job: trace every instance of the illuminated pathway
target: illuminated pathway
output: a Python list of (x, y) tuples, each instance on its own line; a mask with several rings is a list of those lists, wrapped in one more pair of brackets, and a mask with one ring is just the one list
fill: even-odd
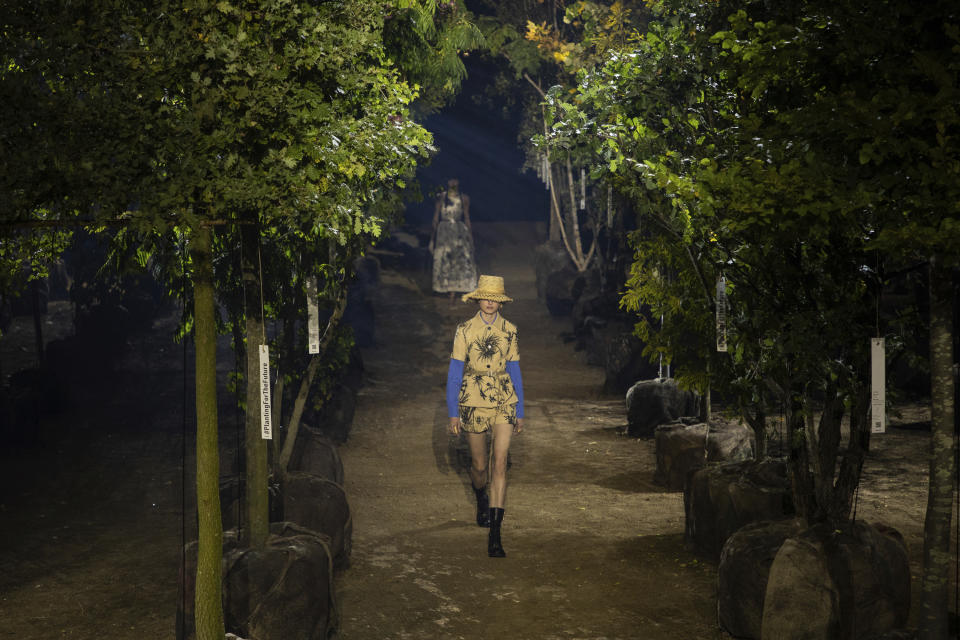
[(367, 382), (361, 392), (351, 438), (341, 449), (354, 526), (352, 565), (337, 581), (343, 640), (410, 638), (596, 639), (603, 638), (685, 639), (725, 637), (715, 629), (714, 566), (700, 564), (682, 547), (683, 509), (681, 494), (665, 492), (651, 483), (654, 466), (652, 443), (619, 436), (616, 428), (625, 424), (623, 398), (599, 395), (603, 371), (587, 365), (559, 335), (570, 330), (570, 318), (552, 319), (537, 299), (531, 260), (537, 238), (532, 226), (477, 225), (480, 272), (505, 276), (507, 293), (517, 301), (506, 306), (503, 315), (518, 325), (526, 399), (527, 431), (513, 439), (503, 536), (507, 559), (487, 558), (486, 530), (475, 526), (473, 498), (466, 472), (467, 450), (446, 435), (445, 380), (454, 327), (474, 312), (474, 307), (419, 291), (420, 276), (384, 271), (376, 299), (377, 347), (363, 351)]

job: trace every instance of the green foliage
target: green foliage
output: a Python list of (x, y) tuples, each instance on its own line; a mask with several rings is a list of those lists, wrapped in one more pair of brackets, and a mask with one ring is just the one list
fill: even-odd
[(453, 101), (467, 73), (462, 57), (484, 45), (484, 37), (461, 2), (456, 0), (397, 0), (396, 8), (387, 15), (383, 31), (383, 40), (386, 53), (408, 83), (419, 88), (419, 95), (413, 106), (417, 113), (423, 115), (430, 114)]
[[(197, 580), (197, 638), (223, 637), (219, 571), (220, 539), (216, 452), (217, 443), (215, 355), (215, 292), (228, 304), (230, 320), (260, 311), (255, 303), (239, 305), (235, 226), (255, 224), (259, 231), (263, 313), (280, 315), (302, 296), (281, 293), (302, 289), (305, 277), (324, 272), (325, 294), (341, 300), (356, 255), (381, 234), (395, 192), (405, 189), (418, 163), (431, 149), (431, 134), (410, 118), (410, 105), (418, 95), (390, 60), (383, 44), (384, 13), (438, 5), (407, 2), (252, 0), (58, 3), (43, 0), (0, 7), (0, 157), (0, 220), (35, 222), (44, 216), (68, 224), (78, 218), (100, 233), (115, 230), (116, 256), (132, 256), (140, 268), (152, 267), (172, 290), (193, 301), (197, 355), (198, 503), (201, 507), (200, 555), (206, 565)], [(449, 92), (462, 75), (457, 53), (472, 37), (469, 24), (444, 22), (437, 32), (418, 22), (417, 31), (438, 53), (437, 68), (426, 70), (431, 82)], [(24, 247), (0, 249), (0, 273), (18, 273)]]
[(4, 3), (0, 9), (0, 83), (4, 96), (0, 143), (0, 210), (4, 221), (42, 217), (59, 219), (80, 213), (90, 220), (94, 203), (101, 208), (124, 207), (125, 185), (134, 179), (149, 161), (127, 152), (134, 131), (123, 126), (129, 104), (136, 102), (139, 86), (127, 82), (129, 65), (139, 58), (133, 55), (126, 35), (139, 10), (121, 3), (65, 3), (41, 0), (28, 3)]
[[(2, 138), (30, 150), (39, 162), (19, 160), (26, 170), (5, 172), (17, 182), (3, 186), (11, 215), (38, 217), (33, 206), (54, 205), (57, 218), (70, 215), (111, 220), (126, 210), (127, 226), (117, 234), (118, 243), (134, 243), (167, 276), (171, 290), (182, 291), (182, 245), (172, 257), (156, 253), (171, 248), (183, 227), (238, 218), (263, 227), (265, 263), (283, 273), (299, 254), (332, 238), (350, 255), (381, 233), (386, 211), (375, 205), (406, 185), (418, 162), (430, 151), (430, 134), (409, 118), (409, 106), (417, 94), (389, 65), (379, 41), (383, 15), (363, 2), (310, 4), (279, 2), (153, 3), (100, 11), (72, 9), (81, 16), (40, 3), (32, 15), (16, 15), (6, 21), (8, 65), (3, 81), (21, 101)], [(64, 149), (57, 138), (63, 120), (73, 119), (95, 99), (113, 118), (77, 142), (82, 189), (63, 184), (63, 175), (51, 176), (59, 188), (49, 193), (39, 188), (51, 181), (35, 167), (47, 164), (77, 168), (57, 160)], [(104, 55), (61, 61), (60, 51), (79, 46), (82, 39), (95, 44)], [(38, 123), (28, 127), (22, 113), (37, 113)], [(124, 186), (110, 190), (101, 185), (113, 178)], [(70, 194), (74, 209), (65, 211), (63, 194)], [(33, 32), (33, 23), (46, 25), (40, 34)]]
[(337, 329), (335, 335), (328, 348), (322, 356), (323, 362), (318, 371), (317, 377), (314, 383), (311, 405), (314, 410), (318, 411), (327, 404), (336, 390), (337, 385), (342, 378), (342, 371), (348, 365), (354, 344), (353, 329), (345, 325), (340, 325)]
[(158, 171), (141, 201), (155, 211), (175, 211), (187, 220), (199, 214), (209, 218), (234, 217), (241, 211), (254, 210), (264, 219), (302, 233), (340, 236), (379, 232), (380, 221), (364, 217), (363, 208), (414, 168), (416, 155), (426, 153), (430, 136), (405, 116), (414, 94), (387, 65), (377, 39), (381, 16), (361, 2), (290, 5), (286, 2), (221, 4), (214, 8), (201, 4), (164, 12), (165, 18), (145, 26), (148, 50), (165, 52), (150, 76), (176, 95), (155, 105), (160, 117), (152, 128)]
[[(526, 91), (533, 94), (519, 100), (525, 113), (522, 137), (526, 140), (543, 132), (541, 98), (551, 88), (564, 94), (573, 88), (578, 71), (590, 68), (611, 49), (635, 40), (639, 29), (646, 21), (648, 13), (644, 2), (576, 2), (565, 8), (551, 3), (508, 3), (486, 2), (486, 11), (477, 18), (477, 23), (484, 34), (489, 56), (506, 62), (504, 75), (495, 83), (498, 102), (513, 102)], [(527, 167), (537, 169), (541, 150), (527, 144)]]
[[(875, 329), (868, 299), (880, 286), (875, 250), (904, 258), (956, 247), (956, 148), (950, 145), (956, 129), (956, 30), (948, 25), (938, 36), (930, 24), (944, 8), (884, 3), (886, 14), (830, 3), (790, 3), (772, 8), (763, 2), (715, 3), (661, 2), (651, 5), (657, 19), (632, 49), (611, 51), (602, 65), (581, 72), (575, 94), (555, 86), (546, 99), (550, 130), (541, 142), (553, 148), (580, 148), (593, 158), (595, 175), (610, 178), (640, 211), (645, 231), (635, 236), (636, 261), (624, 304), (635, 311), (649, 307), (656, 324), (664, 314), (664, 331), (642, 318), (639, 332), (651, 341), (651, 351), (676, 355), (689, 375), (702, 380), (709, 361), (713, 379), (743, 390), (750, 402), (756, 402), (755, 385), (774, 380), (783, 393), (793, 384), (822, 388), (825, 380), (843, 380), (848, 390), (861, 385), (867, 336)], [(728, 356), (711, 355), (710, 286), (721, 273), (730, 279), (732, 350)]]
[(62, 230), (10, 228), (0, 232), (0, 294), (10, 296), (20, 293), (29, 281), (46, 277), (53, 260), (63, 252), (70, 242), (72, 235), (69, 231)]
[[(636, 256), (623, 305), (640, 313), (637, 332), (648, 342), (648, 355), (674, 359), (686, 383), (705, 389), (708, 384), (725, 392), (754, 424), (785, 407), (791, 427), (797, 472), (806, 477), (808, 460), (816, 480), (797, 482), (798, 497), (816, 483), (817, 495), (807, 516), (841, 518), (858, 472), (857, 447), (849, 447), (843, 487), (832, 485), (840, 422), (826, 414), (817, 432), (810, 417), (824, 407), (843, 407), (859, 425), (865, 422), (869, 338), (881, 330), (876, 301), (889, 268), (935, 258), (940, 265), (957, 263), (960, 151), (958, 15), (950, 3), (882, 2), (867, 7), (822, 1), (779, 3), (749, 0), (709, 3), (672, 0), (650, 3), (655, 19), (633, 47), (609, 51), (600, 66), (579, 72), (576, 92), (555, 86), (544, 101), (550, 130), (537, 141), (554, 149), (574, 149), (592, 160), (594, 176), (612, 181), (639, 213), (641, 231), (633, 235)], [(728, 353), (714, 352), (713, 284), (720, 275), (729, 279)]]

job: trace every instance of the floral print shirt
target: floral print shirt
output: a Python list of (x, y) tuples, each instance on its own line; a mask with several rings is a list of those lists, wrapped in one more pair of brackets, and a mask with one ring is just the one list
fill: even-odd
[(479, 311), (473, 318), (459, 325), (456, 331), (451, 358), (464, 362), (463, 376), (459, 392), (459, 405), (492, 408), (506, 404), (517, 403), (518, 399), (506, 367), (507, 362), (519, 361), (518, 332), (517, 327), (498, 314), (491, 324), (484, 323)]

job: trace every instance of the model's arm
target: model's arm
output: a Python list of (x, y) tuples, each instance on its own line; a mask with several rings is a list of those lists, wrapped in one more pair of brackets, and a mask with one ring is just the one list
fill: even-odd
[(517, 399), (517, 410), (516, 415), (518, 419), (518, 432), (522, 430), (522, 421), (524, 418), (524, 403), (523, 384), (519, 361), (508, 361), (506, 364), (506, 370), (511, 379)]
[(446, 393), (446, 399), (448, 410), (449, 423), (448, 430), (451, 434), (457, 435), (460, 429), (459, 406), (458, 402), (460, 389), (462, 382), (464, 367), (464, 361), (451, 358), (448, 370)]

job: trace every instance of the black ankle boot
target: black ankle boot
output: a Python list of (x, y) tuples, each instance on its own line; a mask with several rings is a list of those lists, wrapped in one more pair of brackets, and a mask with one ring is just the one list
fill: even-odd
[(501, 540), (501, 526), (504, 515), (504, 509), (500, 508), (489, 508), (489, 524), (490, 528), (488, 540), (488, 553), (489, 557), (507, 557), (503, 548)]
[(474, 486), (474, 491), (476, 496), (477, 506), (476, 521), (478, 526), (483, 527), (490, 527), (489, 512), (489, 499), (485, 488), (478, 489)]

